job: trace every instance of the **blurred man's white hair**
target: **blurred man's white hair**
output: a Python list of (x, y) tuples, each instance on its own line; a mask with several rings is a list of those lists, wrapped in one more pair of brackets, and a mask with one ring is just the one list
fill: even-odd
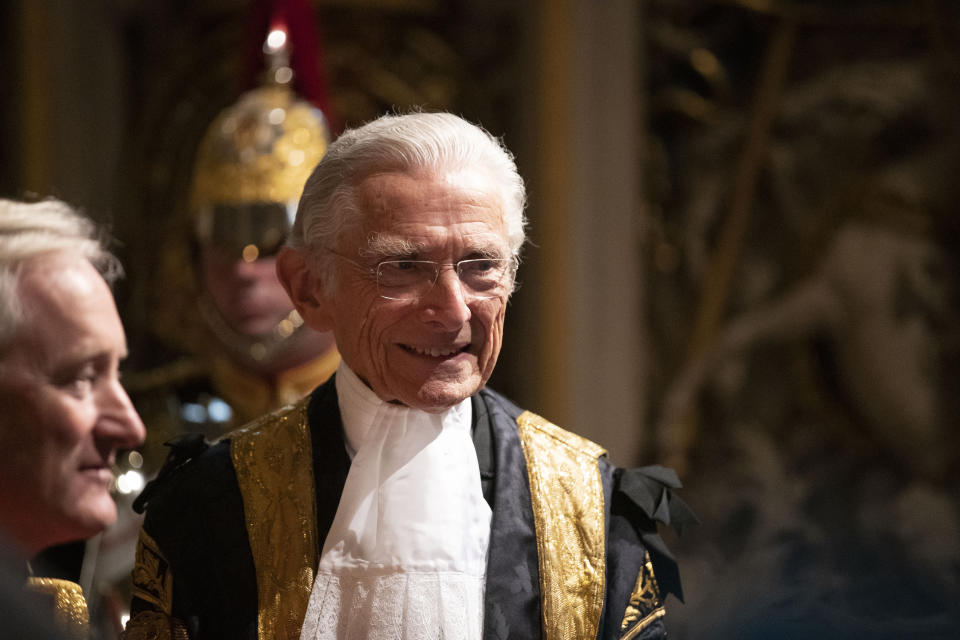
[(71, 252), (88, 260), (100, 273), (109, 284), (122, 275), (122, 268), (116, 257), (106, 248), (105, 239), (98, 232), (94, 223), (65, 203), (55, 199), (48, 199), (34, 203), (26, 203), (0, 198), (0, 355), (4, 351), (9, 341), (18, 329), (23, 319), (23, 312), (18, 289), (20, 272), (24, 264), (42, 255), (57, 252)]

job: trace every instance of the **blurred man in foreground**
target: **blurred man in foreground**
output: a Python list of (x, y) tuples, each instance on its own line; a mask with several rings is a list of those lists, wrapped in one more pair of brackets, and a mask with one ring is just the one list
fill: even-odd
[[(0, 407), (0, 448), (6, 457), (0, 471), (0, 532), (21, 559), (24, 578), (29, 574), (27, 560), (48, 546), (93, 537), (117, 519), (116, 506), (110, 494), (117, 451), (138, 446), (145, 437), (144, 427), (119, 381), (119, 364), (127, 354), (125, 334), (108, 284), (121, 273), (120, 265), (96, 237), (93, 224), (61, 202), (51, 200), (30, 204), (0, 200)], [(34, 576), (30, 587), (53, 595), (61, 622), (85, 625), (86, 610), (78, 585)]]
[(302, 401), (259, 420), (214, 445), (181, 448), (139, 499), (148, 508), (134, 572), (135, 599), (129, 637), (184, 633), (196, 638), (579, 638), (664, 638), (663, 601), (667, 592), (680, 593), (677, 569), (656, 532), (655, 517), (682, 523), (689, 514), (666, 486), (679, 486), (673, 473), (659, 467), (630, 471), (614, 468), (601, 447), (554, 425), (485, 388), (500, 351), (504, 317), (524, 239), (524, 187), (509, 152), (485, 131), (448, 113), (382, 117), (335, 140), (306, 183), (288, 246), (278, 255), (278, 274), (302, 317), (314, 329), (333, 332), (343, 359), (334, 378)]

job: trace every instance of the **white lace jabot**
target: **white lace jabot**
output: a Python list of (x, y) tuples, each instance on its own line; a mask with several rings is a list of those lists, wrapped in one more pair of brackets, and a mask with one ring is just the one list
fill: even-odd
[(477, 457), (471, 438), (471, 405), (468, 399), (438, 415), (383, 402), (342, 362), (335, 380), (348, 451), (353, 459), (331, 529), (324, 544), (301, 634), (301, 640), (337, 640), (373, 638), (380, 640), (479, 640), (482, 632), (485, 573), (491, 511), (482, 495)]

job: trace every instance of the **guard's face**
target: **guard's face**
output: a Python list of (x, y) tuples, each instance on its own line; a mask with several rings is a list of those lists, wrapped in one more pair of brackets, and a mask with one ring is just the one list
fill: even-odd
[[(509, 287), (499, 297), (479, 299), (463, 288), (453, 267), (443, 267), (433, 288), (416, 300), (392, 300), (379, 297), (375, 277), (344, 260), (337, 260), (338, 278), (333, 295), (327, 298), (327, 312), (343, 359), (382, 399), (429, 411), (439, 411), (458, 403), (480, 389), (492, 374), (501, 346), (504, 316)], [(365, 223), (342, 238), (337, 252), (371, 268), (384, 259), (416, 259), (450, 263), (483, 256), (510, 257), (503, 217), (493, 198), (472, 185), (465, 175), (439, 179), (390, 173), (372, 176), (361, 183), (358, 190), (360, 207), (367, 217)], [(409, 243), (415, 251), (382, 249), (397, 240)], [(371, 239), (376, 239), (379, 255), (370, 255)]]
[(205, 286), (221, 315), (230, 327), (241, 334), (252, 337), (268, 334), (292, 311), (293, 306), (276, 276), (275, 258), (269, 256), (246, 261), (239, 251), (229, 251), (219, 248), (207, 247), (202, 250), (201, 260)]
[(0, 468), (0, 505), (5, 523), (24, 545), (44, 546), (91, 536), (115, 521), (116, 509), (109, 492), (113, 477), (111, 469), (117, 450), (135, 447), (145, 439), (144, 427), (119, 381), (117, 366), (126, 353), (125, 336), (109, 287), (87, 260), (65, 253), (42, 256), (27, 263), (21, 275), (19, 292), (26, 318), (0, 362), (0, 447), (5, 459)]

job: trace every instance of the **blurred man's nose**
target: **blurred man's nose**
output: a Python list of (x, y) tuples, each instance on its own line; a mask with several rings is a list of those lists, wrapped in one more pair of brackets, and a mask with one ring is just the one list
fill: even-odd
[(146, 434), (144, 425), (132, 402), (120, 383), (119, 379), (115, 379), (105, 386), (98, 398), (98, 408), (100, 412), (97, 429), (98, 438), (111, 440), (114, 449), (129, 449), (137, 447), (144, 441)]

